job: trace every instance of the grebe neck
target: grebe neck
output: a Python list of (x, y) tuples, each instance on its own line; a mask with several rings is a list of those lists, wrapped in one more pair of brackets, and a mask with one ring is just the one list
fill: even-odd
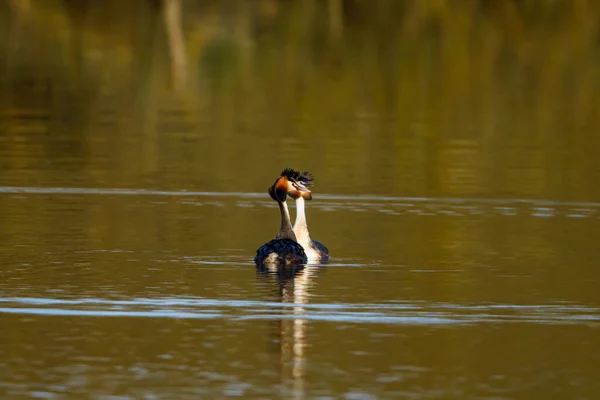
[(299, 196), (296, 200), (296, 218), (293, 230), (297, 238), (299, 243), (306, 241), (306, 242), (310, 241), (310, 235), (308, 230), (306, 217), (305, 210), (305, 199)]
[(278, 202), (281, 216), (281, 224), (280, 229), (275, 239), (290, 239), (296, 241), (296, 236), (292, 227), (288, 208), (286, 202)]

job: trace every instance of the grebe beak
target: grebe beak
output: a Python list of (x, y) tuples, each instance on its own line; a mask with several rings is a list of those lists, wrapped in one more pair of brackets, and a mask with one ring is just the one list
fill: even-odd
[(292, 182), (293, 189), (302, 192), (307, 193), (311, 193), (311, 191), (300, 181), (295, 181), (297, 182)]

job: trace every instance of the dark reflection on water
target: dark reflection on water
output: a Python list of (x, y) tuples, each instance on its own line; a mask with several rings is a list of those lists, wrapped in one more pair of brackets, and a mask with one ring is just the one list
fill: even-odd
[[(45, 2), (7, 1), (0, 13), (0, 398), (196, 399), (201, 398), (377, 398), (594, 399), (599, 397), (600, 259), (600, 189), (597, 34), (599, 5), (595, 2), (547, 2), (532, 9), (528, 2), (315, 1), (183, 2), (178, 23), (177, 0), (124, 2)], [(278, 227), (278, 209), (265, 192), (279, 171), (288, 166), (310, 170), (315, 176), (314, 199), (306, 206), (311, 232), (332, 251), (331, 263), (287, 272), (257, 271), (252, 262), (256, 248), (274, 236)]]

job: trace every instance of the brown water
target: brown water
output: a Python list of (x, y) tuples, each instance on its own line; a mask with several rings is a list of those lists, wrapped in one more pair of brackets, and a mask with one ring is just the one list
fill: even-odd
[[(6, 51), (0, 99), (0, 394), (2, 398), (191, 399), (203, 398), (428, 399), (594, 399), (600, 397), (600, 247), (600, 183), (597, 55), (590, 50), (597, 24), (583, 5), (540, 11), (539, 20), (524, 17), (519, 32), (497, 28), (510, 19), (476, 8), (445, 5), (413, 15), (410, 10), (376, 9), (377, 17), (346, 9), (347, 21), (321, 20), (301, 2), (261, 2), (260, 17), (243, 7), (190, 8), (185, 29), (190, 67), (183, 93), (173, 90), (168, 48), (157, 11), (137, 3), (135, 22), (114, 11), (72, 10), (31, 2), (20, 20), (4, 10), (0, 43)], [(312, 236), (328, 246), (333, 257), (327, 266), (308, 266), (295, 276), (257, 273), (252, 261), (256, 249), (276, 234), (279, 212), (265, 191), (284, 166), (310, 170), (317, 177), (307, 212)], [(403, 12), (409, 14), (394, 35), (383, 34)], [(315, 26), (328, 27), (319, 38), (307, 34)], [(418, 18), (442, 20), (435, 30)], [(464, 37), (473, 41), (466, 49), (458, 45)], [(547, 28), (544, 17), (557, 23)]]

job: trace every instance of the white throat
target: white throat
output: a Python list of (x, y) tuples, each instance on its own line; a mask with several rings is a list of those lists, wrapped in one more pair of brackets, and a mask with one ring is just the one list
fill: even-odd
[(311, 241), (310, 235), (308, 230), (305, 212), (305, 201), (301, 196), (295, 200), (296, 204), (296, 218), (293, 229), (296, 236), (297, 240), (306, 250), (310, 247)]

